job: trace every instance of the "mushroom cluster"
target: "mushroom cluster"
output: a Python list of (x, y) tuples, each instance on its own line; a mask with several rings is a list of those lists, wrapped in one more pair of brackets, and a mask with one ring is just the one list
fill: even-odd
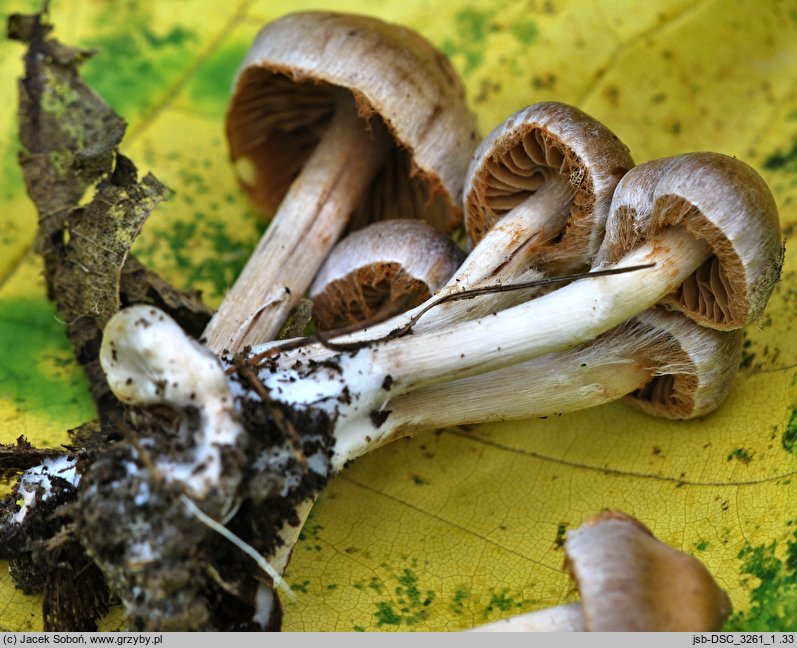
[[(680, 419), (706, 415), (720, 405), (730, 389), (741, 353), (741, 328), (760, 316), (780, 273), (782, 250), (777, 210), (770, 191), (755, 171), (739, 160), (715, 153), (692, 153), (635, 165), (628, 149), (606, 126), (574, 107), (554, 102), (537, 103), (513, 114), (480, 143), (460, 83), (443, 54), (408, 30), (359, 16), (312, 12), (293, 14), (264, 27), (239, 71), (226, 121), (230, 152), (242, 184), (259, 206), (277, 215), (198, 343), (165, 314), (150, 306), (131, 306), (117, 313), (106, 326), (100, 357), (111, 390), (127, 407), (132, 434), (97, 456), (69, 482), (78, 490), (77, 530), (83, 545), (123, 604), (129, 629), (276, 629), (282, 619), (277, 589), (290, 590), (281, 579), (308, 511), (328, 480), (353, 460), (394, 439), (445, 426), (563, 413), (621, 398), (652, 415)], [(700, 630), (717, 628), (730, 611), (727, 599), (698, 562), (658, 543), (644, 527), (619, 515), (605, 515), (567, 538), (569, 565), (582, 593), (582, 603), (537, 617), (527, 628)], [(706, 612), (700, 619), (652, 607), (629, 620), (621, 594), (644, 599), (646, 588), (686, 593), (685, 607)], [(286, 342), (273, 341), (292, 307), (309, 289), (319, 335)], [(447, 236), (463, 218), (471, 248), (467, 256)], [(24, 501), (11, 524), (22, 524), (37, 503), (28, 479)], [(96, 532), (110, 519), (126, 523), (118, 533)], [(591, 570), (611, 564), (611, 578), (593, 578)], [(694, 579), (694, 587), (670, 571), (673, 564)]]

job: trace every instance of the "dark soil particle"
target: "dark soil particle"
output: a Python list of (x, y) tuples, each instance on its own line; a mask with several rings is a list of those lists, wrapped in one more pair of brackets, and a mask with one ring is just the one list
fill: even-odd
[(71, 483), (59, 477), (50, 475), (51, 491), (46, 500), (39, 496), (33, 509), (28, 512), (20, 524), (10, 523), (8, 517), (17, 513), (16, 488), (0, 502), (0, 559), (9, 560), (9, 572), (17, 587), (27, 594), (43, 593), (43, 623), (45, 631), (96, 631), (98, 620), (106, 613), (109, 595), (103, 575), (86, 555), (69, 526), (73, 504), (78, 495)]
[(391, 413), (391, 410), (372, 410), (369, 414), (370, 419), (375, 427), (378, 429), (387, 419)]
[[(200, 411), (192, 406), (181, 412), (161, 406), (148, 408), (126, 408), (123, 426), (126, 438), (114, 444), (94, 446), (74, 505), (69, 507), (76, 553), (98, 574), (103, 574), (111, 591), (123, 601), (127, 613), (126, 628), (137, 631), (202, 630), (277, 630), (281, 616), (278, 599), (267, 629), (252, 621), (259, 587), (274, 588), (270, 580), (243, 551), (199, 520), (184, 503), (186, 485), (168, 479), (166, 465), (191, 465), (201, 422)], [(299, 526), (298, 505), (315, 496), (327, 482), (334, 439), (332, 433), (334, 418), (318, 408), (295, 409), (278, 402), (266, 403), (252, 391), (238, 401), (245, 433), (236, 446), (223, 448), (220, 482), (202, 498), (191, 497), (200, 509), (215, 520), (223, 520), (231, 508), (237, 511), (226, 527), (262, 555), (268, 556), (283, 542), (277, 532), (286, 525)], [(20, 560), (22, 544), (3, 543), (16, 561), (19, 583), (29, 589), (47, 587), (46, 574), (61, 572)], [(41, 518), (53, 528), (31, 530), (30, 537), (49, 538), (60, 529), (63, 521), (48, 513)], [(296, 448), (285, 426), (299, 436), (300, 445)], [(270, 456), (283, 458), (273, 466), (267, 460)], [(307, 457), (313, 457), (312, 464), (319, 472), (309, 469)], [(73, 599), (90, 605), (85, 596)]]

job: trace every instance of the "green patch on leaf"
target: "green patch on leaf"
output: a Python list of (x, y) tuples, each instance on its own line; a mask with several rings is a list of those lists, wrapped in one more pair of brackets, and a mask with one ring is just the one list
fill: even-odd
[(724, 629), (731, 631), (797, 631), (797, 532), (793, 533), (791, 540), (786, 541), (785, 556), (780, 552), (776, 540), (764, 545), (755, 546), (747, 545), (739, 552), (738, 557), (742, 562), (741, 574), (743, 575), (742, 585), (750, 589), (750, 607), (746, 610), (737, 612), (729, 619)]
[(455, 17), (455, 23), (459, 34), (464, 41), (480, 43), (484, 41), (490, 28), (492, 13), (491, 11), (480, 11), (471, 7), (466, 7), (457, 13)]
[(368, 583), (368, 587), (372, 590), (377, 594), (382, 594), (384, 591), (384, 585), (378, 577), (372, 576)]
[[(434, 590), (421, 587), (416, 572), (417, 562), (413, 560), (409, 566), (396, 573), (387, 565), (382, 565), (389, 575), (385, 582), (395, 581), (397, 583), (393, 589), (390, 599), (377, 602), (374, 616), (378, 627), (388, 625), (412, 627), (429, 618), (431, 607), (436, 597)], [(382, 582), (374, 577), (369, 586), (377, 582), (382, 586)], [(388, 589), (383, 586), (377, 593), (387, 593)]]
[(315, 523), (317, 524), (305, 524), (301, 531), (299, 535), (299, 540), (318, 540), (320, 530), (323, 530), (323, 525)]
[(150, 16), (141, 11), (121, 11), (114, 2), (108, 9), (108, 18), (98, 23), (104, 26), (102, 31), (89, 36), (86, 40), (87, 46), (100, 52), (102, 56), (91, 60), (85, 65), (84, 79), (118, 111), (131, 121), (156, 103), (165, 89), (174, 84), (193, 62), (200, 44), (197, 35), (183, 27), (175, 26), (161, 31), (154, 27)]
[(214, 297), (220, 298), (234, 281), (247, 261), (258, 235), (255, 215), (251, 215), (252, 228), (251, 235), (240, 238), (233, 237), (223, 222), (209, 217), (198, 211), (192, 221), (174, 221), (164, 227), (147, 229), (146, 242), (136, 247), (135, 252), (146, 264), (155, 265), (165, 274), (181, 276), (184, 287), (203, 290)]
[(556, 536), (554, 542), (554, 546), (558, 549), (562, 547), (565, 542), (566, 536), (567, 522), (560, 522), (557, 526)]
[(737, 460), (747, 465), (752, 459), (752, 453), (750, 450), (743, 448), (736, 448), (727, 455), (726, 460), (727, 461)]
[[(95, 415), (93, 406), (84, 374), (74, 360), (73, 352), (66, 334), (66, 327), (56, 319), (56, 309), (42, 298), (22, 298), (0, 299), (0, 343), (3, 359), (0, 365), (0, 381), (4, 386), (4, 396), (26, 412), (53, 417), (59, 421), (78, 423)], [(11, 429), (14, 421), (9, 421), (5, 428), (9, 438), (23, 432), (21, 428), (16, 432)]]
[(510, 30), (514, 37), (524, 45), (529, 45), (535, 41), (539, 32), (539, 28), (535, 22), (530, 20), (522, 20), (512, 24)]
[(782, 446), (786, 451), (797, 455), (797, 406), (792, 412), (781, 439)]
[(308, 594), (308, 588), (310, 584), (310, 580), (305, 580), (299, 583), (291, 583), (291, 589), (295, 592), (299, 592), (304, 594)]
[(391, 604), (386, 602), (379, 602), (377, 605), (377, 611), (375, 615), (377, 623), (375, 624), (379, 627), (386, 625), (393, 625), (397, 626), (401, 624), (402, 619), (401, 616), (394, 611)]
[(517, 605), (514, 599), (508, 595), (509, 591), (507, 587), (499, 591), (492, 591), (490, 600), (483, 613), (484, 618), (486, 619), (491, 616), (493, 612), (498, 611), (503, 612), (507, 612)]
[(767, 170), (771, 171), (784, 170), (792, 172), (797, 171), (797, 138), (792, 143), (790, 149), (784, 152), (777, 152), (772, 154), (764, 160), (763, 167)]
[(483, 53), (487, 36), (493, 30), (492, 15), (490, 11), (480, 11), (471, 7), (458, 11), (454, 18), (457, 34), (457, 39), (448, 39), (442, 43), (442, 49), (447, 56), (454, 58), (460, 56), (464, 59), (463, 74), (467, 76), (481, 65), (484, 57)]
[(465, 602), (470, 596), (469, 586), (459, 585), (455, 591), (449, 607), (456, 614), (461, 616), (464, 612), (464, 606)]
[(249, 47), (249, 43), (241, 41), (226, 44), (217, 51), (205, 62), (192, 79), (188, 87), (188, 91), (196, 109), (221, 117), (225, 114), (235, 73), (243, 60)]
[(703, 539), (695, 543), (695, 549), (698, 551), (702, 552), (707, 550), (709, 546), (709, 542)]

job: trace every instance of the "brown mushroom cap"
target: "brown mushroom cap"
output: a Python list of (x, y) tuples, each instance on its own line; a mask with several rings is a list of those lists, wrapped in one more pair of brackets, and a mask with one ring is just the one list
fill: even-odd
[[(563, 259), (551, 271), (566, 272), (583, 265), (585, 257), (590, 260), (597, 250), (604, 234), (603, 225), (608, 212), (612, 194), (617, 183), (634, 164), (627, 147), (607, 127), (575, 107), (555, 102), (545, 102), (531, 105), (509, 117), (480, 144), (468, 171), (465, 196), (466, 228), (473, 243), (478, 242), (497, 220), (538, 191), (545, 183), (556, 182), (567, 187), (572, 198), (569, 205), (565, 199), (562, 207), (570, 212), (565, 228), (556, 242), (556, 256)], [(539, 265), (544, 266), (554, 256), (544, 253)]]
[(596, 266), (614, 263), (627, 252), (667, 227), (681, 225), (697, 238), (705, 240), (712, 249), (713, 255), (671, 295), (664, 302), (706, 326), (723, 329), (738, 328), (759, 317), (780, 275), (783, 253), (777, 209), (771, 193), (761, 177), (751, 167), (736, 159), (716, 153), (692, 153), (645, 163), (630, 171), (617, 186), (606, 228), (606, 238), (596, 258)]
[(723, 331), (706, 328), (676, 312), (667, 311), (660, 307), (648, 310), (611, 333), (612, 337), (631, 336), (637, 340), (640, 356), (655, 375), (648, 383), (625, 398), (625, 402), (653, 416), (675, 419), (686, 419), (706, 415), (718, 407), (726, 398), (732, 386), (740, 363), (743, 337), (741, 330)]
[(463, 87), (446, 57), (414, 31), (368, 17), (324, 12), (307, 12), (288, 15), (263, 27), (239, 71), (227, 117), (227, 133), (232, 161), (248, 161), (249, 168), (240, 179), (260, 208), (272, 212), (314, 148), (343, 94), (353, 95), (352, 104), (363, 118), (381, 118), (397, 142), (353, 219), (368, 213), (362, 224), (376, 218), (370, 214), (375, 211), (383, 218), (421, 216), (443, 231), (452, 231), (462, 219), (460, 201), (468, 159), (478, 140), (476, 121), (467, 109)]
[(310, 296), (314, 303), (314, 316), (320, 329), (325, 330), (368, 321), (378, 315), (396, 314), (422, 303), (434, 294), (454, 273), (464, 258), (464, 252), (449, 238), (422, 221), (403, 219), (393, 219), (372, 224), (349, 235), (332, 250), (310, 288)]
[(719, 629), (731, 611), (730, 601), (698, 559), (658, 541), (642, 523), (622, 513), (603, 512), (578, 528), (568, 532), (565, 544), (567, 565), (578, 586), (587, 629), (593, 631), (711, 631)]
[(638, 631), (695, 632), (719, 630), (732, 609), (730, 601), (703, 565), (693, 557), (670, 547), (655, 538), (647, 527), (637, 520), (621, 512), (605, 511), (585, 522), (581, 527), (568, 531), (564, 547), (567, 556), (566, 565), (577, 584), (581, 601), (512, 617), (473, 629), (477, 631), (602, 631), (617, 632)]

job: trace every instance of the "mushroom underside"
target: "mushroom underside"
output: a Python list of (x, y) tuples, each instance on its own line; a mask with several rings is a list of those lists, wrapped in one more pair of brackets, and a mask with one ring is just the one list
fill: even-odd
[[(734, 307), (734, 300), (744, 300), (744, 290), (739, 290), (738, 285), (745, 286), (745, 272), (731, 245), (717, 227), (707, 221), (696, 206), (680, 197), (668, 195), (656, 200), (655, 209), (660, 215), (656, 219), (660, 227), (683, 225), (693, 235), (710, 243), (714, 253), (671, 294), (662, 302), (673, 308), (685, 313), (694, 319), (717, 328), (733, 328), (741, 313), (746, 313), (746, 302)], [(642, 228), (638, 225), (640, 218), (635, 209), (621, 204), (615, 210), (614, 217), (615, 223), (612, 262), (618, 261), (624, 251), (643, 244), (649, 236), (647, 232), (653, 228), (648, 220)]]
[(387, 317), (421, 304), (432, 295), (425, 282), (413, 277), (403, 270), (399, 263), (391, 262), (372, 265), (356, 269), (348, 275), (329, 284), (320, 295), (315, 297), (313, 311), (318, 327), (322, 330), (327, 330)]
[(573, 271), (567, 264), (570, 257), (577, 258), (590, 224), (595, 200), (592, 178), (588, 167), (571, 148), (554, 135), (531, 123), (519, 131), (514, 132), (497, 144), (496, 149), (473, 179), (473, 189), (467, 196), (467, 230), (472, 241), (478, 242), (497, 220), (534, 195), (546, 183), (560, 183), (565, 190), (562, 194), (572, 196), (568, 205), (564, 200), (561, 208), (569, 212), (565, 228), (547, 243), (546, 247), (558, 246), (557, 254), (536, 253), (535, 266), (550, 274)]
[[(331, 84), (310, 79), (297, 82), (286, 73), (276, 72), (263, 67), (249, 67), (242, 73), (227, 115), (227, 132), (231, 158), (235, 163), (239, 180), (258, 207), (270, 215), (274, 212), (321, 138), (336, 109), (342, 103), (348, 103), (363, 119), (364, 128), (370, 128), (371, 121), (382, 119), (363, 97)], [(459, 215), (454, 213), (439, 185), (412, 163), (412, 152), (394, 140), (383, 164), (350, 219), (349, 231), (361, 228), (370, 222), (395, 218), (416, 218), (425, 220), (441, 231), (450, 233), (458, 223)]]

